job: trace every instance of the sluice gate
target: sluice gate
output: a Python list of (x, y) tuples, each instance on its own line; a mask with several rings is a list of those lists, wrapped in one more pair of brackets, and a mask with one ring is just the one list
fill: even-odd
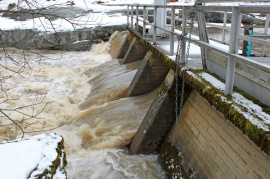
[[(267, 110), (268, 100), (262, 100), (263, 97), (257, 97), (258, 90), (249, 95), (250, 90), (241, 91), (251, 85), (260, 89), (260, 96), (269, 92), (270, 69), (247, 58), (239, 55), (236, 51), (237, 47), (229, 45), (229, 53), (208, 43), (207, 34), (201, 35), (197, 40), (193, 37), (184, 36), (185, 42), (181, 45), (188, 45), (188, 41), (201, 45), (201, 55), (203, 69), (186, 69), (176, 72), (174, 57), (170, 52), (171, 48), (167, 54), (159, 45), (155, 32), (157, 27), (154, 20), (154, 32), (153, 36), (154, 42), (148, 38), (143, 26), (143, 34), (138, 33), (138, 12), (137, 15), (137, 27), (134, 27), (132, 14), (127, 20), (132, 22), (127, 27), (128, 31), (120, 33), (122, 41), (113, 43), (112, 47), (118, 51), (114, 57), (122, 63), (141, 61), (138, 70), (129, 87), (127, 95), (132, 96), (141, 95), (157, 89), (157, 95), (145, 116), (129, 147), (130, 153), (135, 154), (159, 153), (161, 163), (168, 177), (173, 178), (185, 177), (190, 178), (270, 178), (270, 134), (268, 122), (261, 125), (256, 122), (267, 118), (268, 112), (259, 112), (249, 108), (243, 101), (237, 101), (235, 94), (241, 94), (251, 101), (250, 105), (259, 105)], [(234, 27), (239, 21), (241, 13), (248, 10), (235, 7), (225, 7), (227, 13), (231, 8), (233, 12), (232, 28), (231, 33), (239, 32), (238, 27)], [(230, 86), (234, 84), (242, 89), (234, 92)], [(204, 20), (203, 13), (197, 12), (198, 19)], [(205, 24), (198, 22), (201, 30), (206, 30)], [(231, 37), (233, 43), (239, 40), (240, 36)], [(187, 14), (188, 7), (181, 7), (183, 12)], [(181, 50), (182, 55), (186, 55), (185, 46)], [(201, 11), (205, 10), (205, 6), (197, 6)], [(170, 36), (176, 36), (175, 32), (170, 32)], [(182, 19), (182, 23), (187, 22), (187, 20)], [(222, 82), (225, 88), (220, 87)], [(256, 6), (252, 11), (258, 10)], [(175, 11), (175, 6), (170, 8)], [(269, 42), (263, 42), (265, 46)], [(187, 17), (184, 13), (182, 18)], [(226, 81), (222, 80), (225, 76)]]

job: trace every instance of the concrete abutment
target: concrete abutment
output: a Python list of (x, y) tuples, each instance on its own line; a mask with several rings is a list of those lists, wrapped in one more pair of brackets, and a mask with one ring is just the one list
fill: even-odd
[[(270, 178), (270, 152), (269, 131), (264, 131), (253, 124), (240, 113), (230, 102), (223, 102), (226, 96), (222, 96), (223, 93), (199, 79), (198, 75), (194, 72), (189, 71), (189, 73), (183, 72), (179, 73), (179, 87), (183, 78), (185, 79), (186, 85), (184, 96), (184, 107), (178, 122), (175, 118), (175, 80), (173, 66), (173, 61), (168, 62), (168, 58), (164, 59), (164, 54), (157, 54), (158, 48), (153, 51), (152, 46), (144, 42), (142, 48), (150, 47), (139, 68), (129, 87), (129, 96), (143, 95), (157, 88), (158, 92), (128, 148), (131, 154), (146, 153), (159, 153), (161, 162), (166, 174), (170, 178), (180, 178), (180, 176), (191, 178)], [(132, 45), (130, 44), (125, 56), (127, 57)], [(128, 37), (131, 39), (132, 35)]]
[[(165, 139), (176, 120), (175, 115), (176, 110), (175, 109), (175, 78), (174, 71), (170, 70), (163, 83), (159, 88), (157, 96), (152, 103), (141, 124), (130, 145), (129, 149), (130, 153), (136, 154), (137, 153), (151, 153), (159, 151), (162, 143)], [(189, 96), (191, 89), (186, 85), (184, 96), (184, 101)], [(183, 82), (179, 80), (178, 87)], [(180, 98), (177, 99), (180, 101)]]
[(135, 62), (143, 59), (147, 51), (147, 49), (144, 45), (139, 38), (135, 37), (133, 37), (131, 43), (130, 40), (131, 39), (129, 36), (128, 40), (130, 45), (126, 52), (123, 60), (123, 64)]
[(169, 70), (169, 67), (162, 61), (163, 60), (158, 58), (150, 51), (148, 51), (143, 60), (136, 74), (129, 87), (129, 91), (128, 95), (131, 96), (135, 96), (144, 94), (149, 92), (157, 88), (164, 80)]

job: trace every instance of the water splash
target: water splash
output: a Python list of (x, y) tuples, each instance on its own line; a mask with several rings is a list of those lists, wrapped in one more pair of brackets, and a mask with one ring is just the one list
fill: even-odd
[[(124, 146), (129, 144), (151, 103), (155, 96), (155, 92), (143, 96), (135, 97), (126, 97), (127, 89), (130, 82), (133, 77), (140, 62), (127, 65), (120, 65), (117, 60), (112, 60), (108, 52), (108, 47), (111, 44), (103, 43), (93, 47), (93, 51), (83, 52), (63, 52), (55, 53), (55, 51), (35, 51), (42, 54), (42, 58), (32, 55), (30, 62), (31, 66), (34, 70), (30, 72), (25, 72), (24, 78), (19, 75), (15, 75), (1, 83), (7, 87), (10, 87), (9, 93), (11, 97), (21, 96), (18, 100), (8, 102), (0, 107), (15, 107), (22, 104), (26, 104), (33, 100), (33, 95), (45, 95), (44, 102), (50, 102), (41, 115), (37, 122), (30, 125), (28, 129), (39, 129), (56, 128), (53, 131), (64, 136), (68, 162), (67, 170), (68, 178), (162, 178), (164, 177), (158, 164), (156, 155), (144, 156), (129, 156)], [(0, 132), (1, 140), (5, 140), (15, 138), (19, 133), (15, 127), (10, 126), (0, 127)], [(22, 58), (22, 54), (18, 50), (16, 58)], [(19, 119), (22, 116), (14, 116)]]

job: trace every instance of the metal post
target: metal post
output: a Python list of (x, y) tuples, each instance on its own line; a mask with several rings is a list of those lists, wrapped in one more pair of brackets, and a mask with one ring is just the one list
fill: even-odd
[[(158, 8), (157, 10), (157, 14), (158, 18), (156, 20), (157, 27), (158, 26), (162, 28), (166, 28), (167, 8), (161, 7), (163, 8)], [(154, 0), (154, 5), (166, 6), (167, 4), (167, 0)], [(164, 36), (165, 35), (165, 31), (164, 31), (159, 28), (158, 28), (156, 33), (161, 36)]]
[(173, 33), (175, 30), (175, 8), (173, 5), (171, 8), (171, 27), (170, 42), (170, 54), (171, 56), (174, 55), (174, 33)]
[(157, 18), (157, 8), (155, 5), (154, 10), (154, 16), (153, 29), (153, 44), (156, 44), (156, 31), (157, 33), (156, 28), (157, 30), (156, 25), (157, 20), (156, 22)]
[(139, 22), (139, 18), (138, 20), (139, 15), (138, 4), (136, 7), (136, 31), (139, 31), (139, 23), (138, 25)]
[(146, 34), (146, 6), (144, 6), (143, 9), (143, 36), (147, 35)]
[[(200, 40), (205, 42), (208, 43), (209, 43), (208, 33), (207, 32), (205, 16), (204, 12), (202, 11), (197, 10), (197, 12), (196, 10), (198, 22), (199, 32), (199, 36)], [(203, 69), (207, 69), (206, 60), (207, 62), (207, 47), (201, 46), (201, 53), (202, 63)], [(201, 3), (197, 2), (196, 1), (196, 6), (201, 6)]]
[[(267, 34), (268, 32), (269, 24), (270, 14), (267, 14), (265, 24), (264, 34)], [(265, 52), (265, 46), (263, 46), (262, 55), (265, 56), (266, 55)]]
[(133, 30), (133, 4), (131, 7), (131, 27)]
[(239, 9), (239, 7), (233, 7), (232, 13), (231, 28), (230, 36), (229, 53), (227, 64), (226, 78), (225, 91), (225, 95), (232, 94), (233, 90), (234, 79), (235, 71), (235, 66), (236, 62), (234, 58), (229, 54), (233, 54), (233, 53), (237, 54), (238, 52), (238, 45), (239, 47), (238, 37), (240, 30), (241, 21), (242, 15)]
[[(182, 34), (185, 36), (187, 32), (187, 11), (186, 7), (183, 6), (182, 9)], [(182, 46), (181, 51), (181, 57), (180, 62), (184, 64), (185, 63), (186, 47), (186, 40), (183, 38), (181, 46)]]
[(223, 26), (222, 39), (222, 43), (225, 44), (225, 34), (226, 30), (225, 30), (227, 22), (227, 12), (224, 12)]
[(130, 26), (129, 19), (129, 5), (127, 5), (127, 25)]

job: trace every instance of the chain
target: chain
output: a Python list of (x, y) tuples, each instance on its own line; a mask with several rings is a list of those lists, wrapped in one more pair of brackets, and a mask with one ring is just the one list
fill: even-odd
[(178, 78), (179, 70), (180, 66), (181, 54), (182, 45), (183, 35), (179, 35), (181, 36), (177, 36), (178, 40), (177, 50), (176, 54), (175, 63), (176, 63), (175, 68), (175, 86), (176, 84), (175, 91), (175, 117), (177, 121), (179, 116), (178, 109), (178, 87), (179, 89), (178, 84)]
[[(188, 38), (189, 39), (188, 42), (187, 49), (185, 57), (181, 57), (180, 53), (181, 53), (182, 46), (183, 34), (178, 37), (178, 43), (176, 57), (176, 61), (175, 80), (176, 84), (175, 93), (175, 117), (177, 122), (179, 119), (179, 115), (181, 114), (183, 106), (184, 96), (184, 91), (185, 85), (184, 74), (186, 73), (181, 73), (183, 74), (182, 77), (181, 92), (180, 105), (178, 108), (178, 76), (179, 70), (180, 68), (185, 71), (187, 70), (187, 66), (190, 49), (190, 45), (191, 35), (193, 31), (194, 25), (194, 13), (191, 18), (191, 26)], [(180, 60), (181, 58), (185, 58), (184, 63), (181, 67)], [(178, 111), (179, 109), (179, 113)]]

